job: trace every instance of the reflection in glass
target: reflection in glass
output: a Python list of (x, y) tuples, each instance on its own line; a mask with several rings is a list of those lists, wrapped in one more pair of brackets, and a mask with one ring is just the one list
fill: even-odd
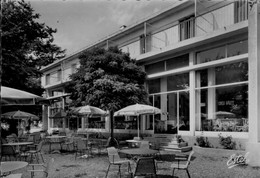
[(225, 46), (221, 46), (221, 47), (216, 48), (205, 51), (204, 51), (197, 53), (196, 62), (198, 64), (204, 63), (217, 60), (222, 59), (224, 59), (226, 57), (225, 50)]
[[(240, 85), (234, 86), (213, 88), (197, 90), (197, 96), (200, 101), (200, 106), (198, 107), (197, 118), (197, 122), (201, 123), (200, 128), (196, 127), (196, 130), (207, 131), (245, 132), (248, 132), (248, 84), (243, 84), (245, 85)], [(209, 91), (214, 89), (214, 92)]]
[(175, 75), (167, 77), (167, 91), (172, 91), (185, 89), (189, 89), (189, 75), (188, 73), (184, 73), (186, 74)]
[(180, 92), (179, 95), (179, 130), (187, 131), (190, 130), (190, 126), (189, 111), (190, 113), (189, 104), (189, 92)]

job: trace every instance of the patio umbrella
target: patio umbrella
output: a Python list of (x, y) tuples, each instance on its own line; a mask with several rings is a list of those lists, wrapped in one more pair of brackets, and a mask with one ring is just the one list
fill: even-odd
[(12, 88), (1, 86), (1, 104), (6, 105), (11, 105), (9, 104), (17, 105), (21, 104), (24, 105), (29, 104), (27, 105), (35, 104), (40, 101), (47, 101), (46, 99), (34, 94), (24, 91)]
[(230, 112), (224, 111), (218, 111), (214, 113), (215, 116), (220, 117), (235, 117), (235, 114)]
[(27, 112), (21, 111), (17, 110), (19, 111), (13, 111), (2, 114), (3, 119), (4, 118), (13, 119), (26, 119), (39, 120), (39, 117), (33, 114)]
[[(135, 105), (130, 105), (114, 113), (114, 116), (136, 116), (152, 114), (160, 114), (163, 112), (160, 109), (149, 105), (141, 104), (133, 104)], [(138, 127), (138, 138), (139, 136), (139, 120), (137, 121)]]
[(67, 113), (65, 111), (61, 110), (55, 113), (50, 116), (51, 119), (57, 119), (67, 117)]
[(87, 106), (83, 106), (72, 109), (72, 113), (75, 113), (80, 115), (93, 116), (106, 116), (107, 114), (107, 112), (97, 107), (92, 106), (88, 105), (85, 105)]

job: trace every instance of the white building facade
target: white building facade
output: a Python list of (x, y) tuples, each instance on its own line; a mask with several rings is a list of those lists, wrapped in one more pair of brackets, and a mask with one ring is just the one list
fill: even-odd
[[(241, 0), (235, 1), (200, 1), (177, 1), (169, 8), (140, 22), (119, 31), (84, 49), (88, 50), (95, 46), (107, 47), (116, 45), (142, 65), (147, 73), (147, 88), (151, 104), (161, 109), (164, 114), (142, 118), (141, 127), (142, 133), (157, 134), (177, 134), (193, 137), (203, 135), (209, 137), (217, 137), (221, 133), (240, 139), (250, 153), (250, 165), (260, 165), (260, 143), (260, 79), (259, 48), (260, 44), (259, 33), (260, 18), (259, 14), (260, 6), (254, 1)], [(59, 128), (70, 130), (83, 130), (103, 132), (110, 132), (109, 118), (90, 118), (86, 120), (82, 118), (74, 118), (50, 119), (49, 116), (62, 109), (67, 110), (70, 101), (64, 87), (69, 80), (69, 75), (73, 73), (80, 64), (78, 57), (83, 50), (76, 53), (43, 68), (42, 84), (46, 91), (47, 96), (52, 102), (51, 106), (45, 108), (46, 116), (44, 121), (46, 129)], [(124, 133), (135, 133), (137, 129), (136, 118), (115, 118), (115, 132)]]

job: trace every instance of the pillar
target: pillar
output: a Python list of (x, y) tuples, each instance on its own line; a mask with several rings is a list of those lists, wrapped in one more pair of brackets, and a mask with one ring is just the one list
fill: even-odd
[(248, 158), (249, 162), (248, 164), (252, 166), (260, 166), (260, 151), (259, 153), (260, 147), (260, 59), (260, 13), (260, 3), (255, 3), (250, 5), (249, 4), (248, 35), (248, 45), (249, 43), (248, 49), (249, 49), (248, 53), (249, 57), (248, 61), (249, 69), (249, 96), (248, 100), (249, 126), (249, 134), (248, 141), (246, 146), (246, 150), (249, 154)]

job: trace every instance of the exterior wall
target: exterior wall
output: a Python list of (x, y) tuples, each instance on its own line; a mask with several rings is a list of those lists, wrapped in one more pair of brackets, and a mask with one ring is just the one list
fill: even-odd
[(260, 4), (256, 2), (252, 4), (249, 14), (249, 118), (250, 116), (249, 125), (249, 137), (247, 145), (247, 152), (249, 152), (249, 160), (250, 160), (249, 164), (252, 166), (260, 166), (260, 151), (259, 153), (260, 147), (260, 105), (260, 64), (259, 60), (260, 48), (260, 11)]
[[(202, 133), (206, 136), (213, 137), (218, 137), (219, 132), (203, 132), (197, 129), (202, 124), (197, 118), (197, 106), (199, 101), (196, 88), (197, 82), (196, 71), (241, 61), (247, 60), (248, 54), (240, 55), (206, 63), (200, 64), (196, 64), (196, 52), (205, 50), (236, 41), (247, 39), (248, 25), (247, 20), (236, 24), (234, 20), (235, 16), (234, 8), (234, 4), (229, 2), (224, 1), (220, 3), (206, 1), (206, 4), (196, 4), (196, 6), (190, 1), (182, 4), (178, 10), (172, 9), (172, 13), (167, 12), (167, 15), (159, 15), (153, 19), (149, 19), (139, 24), (128, 31), (123, 31), (118, 36), (109, 38), (101, 45), (104, 47), (117, 45), (125, 52), (130, 52), (130, 56), (137, 59), (140, 64), (145, 65), (151, 64), (160, 61), (167, 60), (185, 54), (189, 54), (189, 65), (180, 68), (154, 73), (148, 75), (148, 80), (161, 78), (161, 95), (159, 107), (166, 113), (167, 109), (167, 77), (171, 75), (175, 75), (184, 73), (188, 73), (189, 79), (189, 87), (181, 90), (172, 92), (172, 94), (177, 94), (169, 96), (173, 99), (181, 96), (183, 92), (188, 92), (189, 96), (189, 130), (185, 131), (178, 130), (178, 134), (194, 137), (201, 135)], [(63, 90), (63, 83), (67, 81), (70, 73), (72, 64), (79, 63), (77, 56), (68, 61), (64, 60), (58, 67), (48, 70), (44, 70), (44, 74), (52, 73), (61, 68), (63, 77), (61, 83), (57, 82), (52, 85), (45, 85), (45, 76), (43, 76), (42, 81), (43, 86), (49, 91), (61, 88)], [(180, 21), (189, 16), (196, 14), (198, 16), (182, 23), (191, 24), (194, 22), (194, 36), (180, 42)], [(148, 44), (146, 53), (141, 54), (141, 46), (140, 35), (147, 35), (147, 39), (145, 39)], [(248, 133), (224, 132), (228, 135), (231, 135), (235, 138), (248, 139)], [(88, 131), (108, 132), (110, 129), (109, 119), (106, 117), (105, 129), (88, 129)], [(137, 130), (133, 129), (126, 130), (120, 129), (115, 129), (114, 133), (137, 133)], [(181, 119), (178, 113), (171, 112), (172, 115), (177, 115), (176, 120), (171, 120), (171, 125), (178, 124)], [(155, 130), (146, 130), (144, 126), (146, 122), (142, 122), (143, 133), (151, 134)], [(162, 121), (167, 121), (167, 115), (159, 116)], [(166, 122), (162, 125), (166, 129), (168, 126)], [(205, 9), (209, 9), (212, 11), (207, 13)], [(227, 21), (222, 21), (224, 16)], [(173, 107), (177, 103), (171, 103)], [(52, 124), (48, 123), (50, 128)], [(204, 23), (208, 21), (212, 23)]]

